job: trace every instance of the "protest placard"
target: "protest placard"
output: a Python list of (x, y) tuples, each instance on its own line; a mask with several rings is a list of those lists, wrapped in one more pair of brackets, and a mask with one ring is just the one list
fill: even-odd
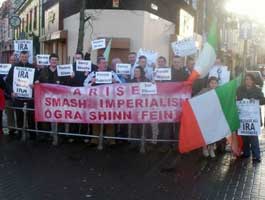
[(16, 57), (18, 58), (21, 51), (27, 51), (29, 56), (29, 63), (33, 63), (33, 41), (31, 40), (14, 40), (14, 49)]
[(167, 67), (165, 68), (156, 68), (154, 72), (154, 80), (158, 81), (171, 80), (171, 68)]
[(37, 56), (36, 54), (37, 65), (48, 66), (50, 65), (49, 59), (50, 55), (46, 54), (38, 54)]
[(238, 131), (238, 135), (249, 136), (258, 136), (261, 132), (260, 124), (261, 126), (260, 117), (260, 112), (259, 101), (257, 100), (248, 100), (244, 99), (241, 101), (237, 101), (237, 106), (239, 111), (240, 127)]
[(197, 49), (195, 41), (193, 38), (187, 38), (185, 39), (171, 43), (172, 49), (175, 55), (183, 57), (191, 55), (196, 53), (197, 51)]
[(3, 75), (7, 75), (12, 65), (10, 64), (0, 64), (0, 74)]
[(92, 50), (102, 49), (106, 47), (106, 39), (100, 39), (96, 40), (93, 40), (91, 43), (92, 47)]
[(112, 72), (96, 72), (96, 84), (105, 84), (112, 83)]
[(156, 63), (158, 56), (158, 52), (152, 51), (153, 50), (148, 50), (140, 48), (137, 54), (137, 61), (139, 61), (139, 57), (141, 56), (145, 56), (147, 59), (148, 66), (149, 65), (151, 65)]
[(57, 65), (57, 75), (60, 76), (71, 76), (73, 73), (73, 65), (71, 64), (68, 64), (64, 65)]
[(218, 85), (220, 86), (224, 84), (229, 82), (230, 80), (230, 71), (228, 71), (228, 67), (226, 66), (213, 66), (209, 73), (209, 77), (213, 76), (214, 77), (218, 78)]
[(140, 83), (140, 94), (144, 95), (151, 94), (157, 94), (157, 85), (155, 83), (147, 82), (142, 82), (144, 83)]
[(32, 98), (32, 88), (29, 86), (33, 84), (34, 78), (35, 69), (34, 68), (24, 67), (16, 67), (14, 68), (13, 79), (13, 90), (15, 94), (16, 92), (17, 97)]
[(117, 74), (130, 75), (131, 73), (131, 64), (116, 64), (116, 72)]
[(87, 72), (91, 72), (91, 66), (92, 64), (90, 60), (77, 60), (76, 63), (76, 71)]

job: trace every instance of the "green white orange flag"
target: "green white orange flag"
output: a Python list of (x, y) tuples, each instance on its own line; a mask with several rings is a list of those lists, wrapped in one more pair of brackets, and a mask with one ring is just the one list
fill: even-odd
[(106, 49), (105, 50), (103, 55), (107, 62), (108, 61), (109, 61), (110, 54), (111, 48), (112, 40), (111, 38)]
[(238, 129), (240, 125), (239, 122), (238, 112), (236, 104), (236, 91), (241, 81), (241, 75), (240, 77), (222, 86), (201, 95), (195, 97), (184, 102), (182, 106), (183, 111), (181, 119), (181, 124), (179, 138), (179, 149), (181, 153), (188, 152), (201, 147), (218, 141), (229, 135), (234, 131)]
[(206, 41), (200, 54), (199, 55), (198, 59), (196, 61), (193, 72), (191, 74), (189, 77), (188, 82), (192, 83), (194, 81), (198, 78), (202, 78), (206, 76), (215, 62), (216, 58), (216, 50), (215, 52), (217, 45), (217, 21), (215, 18), (212, 23), (208, 34), (207, 41)]

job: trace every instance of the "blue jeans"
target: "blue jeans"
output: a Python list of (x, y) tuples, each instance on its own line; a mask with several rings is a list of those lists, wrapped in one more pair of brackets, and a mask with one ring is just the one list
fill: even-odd
[(250, 156), (250, 149), (252, 152), (252, 157), (258, 159), (260, 159), (260, 152), (259, 141), (257, 136), (242, 136), (243, 140), (243, 148), (244, 156), (246, 156), (246, 157)]

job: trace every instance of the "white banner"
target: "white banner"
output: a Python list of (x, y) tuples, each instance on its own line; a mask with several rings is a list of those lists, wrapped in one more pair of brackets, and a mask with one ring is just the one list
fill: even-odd
[(165, 68), (156, 68), (154, 72), (154, 80), (158, 81), (171, 80), (171, 68), (167, 67)]
[(50, 55), (46, 54), (40, 54), (36, 55), (36, 57), (37, 65), (48, 66), (50, 65), (49, 59)]
[(0, 64), (0, 74), (3, 75), (7, 75), (9, 71), (12, 66), (11, 64)]
[(197, 51), (195, 40), (192, 38), (188, 38), (178, 41), (176, 41), (171, 44), (172, 48), (173, 51), (175, 55), (183, 57), (191, 55), (196, 53)]
[(102, 49), (106, 47), (106, 39), (97, 39), (99, 40), (95, 40), (91, 42), (92, 48), (92, 50)]
[(31, 98), (32, 98), (32, 88), (29, 86), (33, 84), (34, 78), (35, 69), (34, 68), (22, 67), (16, 67), (14, 68), (13, 81), (13, 89), (14, 93), (16, 93), (18, 97)]
[(96, 84), (105, 84), (112, 83), (112, 72), (96, 72)]
[(257, 100), (248, 100), (244, 99), (241, 101), (237, 101), (237, 105), (239, 113), (240, 125), (240, 127), (238, 131), (238, 135), (249, 136), (258, 136), (261, 132), (260, 124), (261, 126), (260, 117), (260, 108), (259, 101)]
[(27, 51), (29, 55), (29, 63), (33, 63), (33, 41), (31, 40), (14, 40), (14, 49), (16, 57), (18, 58), (21, 51)]
[(130, 75), (131, 73), (131, 64), (116, 64), (116, 72), (117, 74)]
[(145, 94), (157, 94), (157, 85), (151, 82), (142, 82), (144, 83), (140, 83), (140, 94), (144, 95)]
[(64, 65), (57, 65), (57, 75), (60, 76), (71, 76), (73, 73), (73, 65), (71, 64), (68, 64)]
[(77, 60), (76, 63), (76, 71), (87, 72), (91, 72), (91, 66), (92, 64), (90, 60)]

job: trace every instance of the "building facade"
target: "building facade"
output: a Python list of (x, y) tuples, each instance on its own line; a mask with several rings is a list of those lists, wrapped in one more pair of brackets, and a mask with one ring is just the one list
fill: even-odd
[(12, 13), (12, 4), (11, 0), (6, 0), (2, 5), (0, 9), (0, 62), (4, 63), (8, 62), (8, 59), (13, 52), (13, 31), (10, 25), (9, 24), (9, 18)]

